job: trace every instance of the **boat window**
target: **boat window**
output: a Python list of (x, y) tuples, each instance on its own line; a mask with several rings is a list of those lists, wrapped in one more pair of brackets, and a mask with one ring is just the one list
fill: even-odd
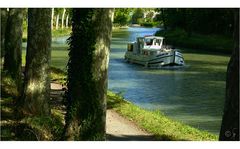
[(152, 45), (153, 41), (153, 39), (145, 39), (146, 46), (147, 45)]
[(161, 39), (156, 39), (155, 45), (158, 46), (160, 46), (161, 42)]

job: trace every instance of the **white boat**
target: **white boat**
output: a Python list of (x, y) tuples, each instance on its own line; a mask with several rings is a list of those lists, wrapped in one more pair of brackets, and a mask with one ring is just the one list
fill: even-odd
[(147, 36), (143, 37), (138, 37), (136, 41), (128, 43), (127, 52), (126, 50), (125, 56), (125, 60), (129, 62), (143, 65), (147, 67), (160, 67), (168, 65), (184, 65), (184, 59), (182, 55), (177, 49), (173, 49), (168, 46), (164, 45), (163, 46), (164, 41), (164, 37), (152, 36)]

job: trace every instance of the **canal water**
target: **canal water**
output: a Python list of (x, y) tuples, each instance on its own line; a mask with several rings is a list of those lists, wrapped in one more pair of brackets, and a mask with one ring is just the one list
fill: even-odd
[(219, 54), (215, 53), (203, 52), (196, 50), (180, 49), (185, 59), (186, 66), (182, 67), (176, 67), (172, 68), (170, 67), (159, 69), (154, 69), (146, 68), (142, 66), (128, 63), (124, 61), (124, 55), (127, 46), (127, 42), (134, 41), (137, 36), (152, 35), (160, 28), (134, 28), (129, 28), (113, 30), (110, 56), (109, 69), (109, 82), (108, 86), (109, 90), (122, 95), (131, 102), (143, 108), (150, 110), (159, 110), (171, 118), (197, 128), (217, 134), (219, 133), (223, 111), (225, 91), (225, 81), (227, 65), (229, 60), (229, 56)]

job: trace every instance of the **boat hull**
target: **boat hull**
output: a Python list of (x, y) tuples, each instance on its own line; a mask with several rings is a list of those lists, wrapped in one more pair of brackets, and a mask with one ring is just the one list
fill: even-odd
[(149, 55), (135, 54), (132, 52), (127, 51), (125, 54), (125, 59), (129, 62), (138, 64), (143, 65), (147, 67), (158, 67), (170, 65), (184, 65), (184, 60), (181, 53), (177, 51), (175, 51), (167, 53), (163, 53), (156, 55)]

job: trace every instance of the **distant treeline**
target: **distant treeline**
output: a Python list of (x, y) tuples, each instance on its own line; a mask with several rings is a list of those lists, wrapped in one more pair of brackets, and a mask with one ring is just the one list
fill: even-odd
[(166, 38), (166, 42), (173, 45), (187, 48), (200, 49), (204, 49), (208, 51), (215, 51), (225, 53), (231, 53), (234, 45), (233, 39), (234, 25), (234, 9), (229, 9), (201, 8), (160, 8), (155, 10), (159, 12), (157, 19), (160, 23), (163, 29), (156, 33), (156, 35), (163, 36)]
[(158, 24), (160, 23), (156, 20), (156, 16), (157, 16), (159, 12), (155, 11), (158, 9), (150, 8), (116, 8), (114, 13), (114, 17), (113, 22), (115, 26), (126, 26), (132, 24), (138, 24), (142, 26), (151, 27), (160, 25)]
[(165, 29), (168, 29), (181, 28), (191, 35), (192, 32), (195, 32), (203, 34), (216, 34), (227, 35), (232, 36), (233, 32), (234, 15), (232, 14), (234, 13), (233, 9), (224, 9), (220, 8), (216, 9), (202, 8), (187, 8), (183, 9), (175, 8), (177, 9), (169, 8), (163, 8), (155, 10), (159, 12), (158, 18), (159, 22), (160, 20)]

